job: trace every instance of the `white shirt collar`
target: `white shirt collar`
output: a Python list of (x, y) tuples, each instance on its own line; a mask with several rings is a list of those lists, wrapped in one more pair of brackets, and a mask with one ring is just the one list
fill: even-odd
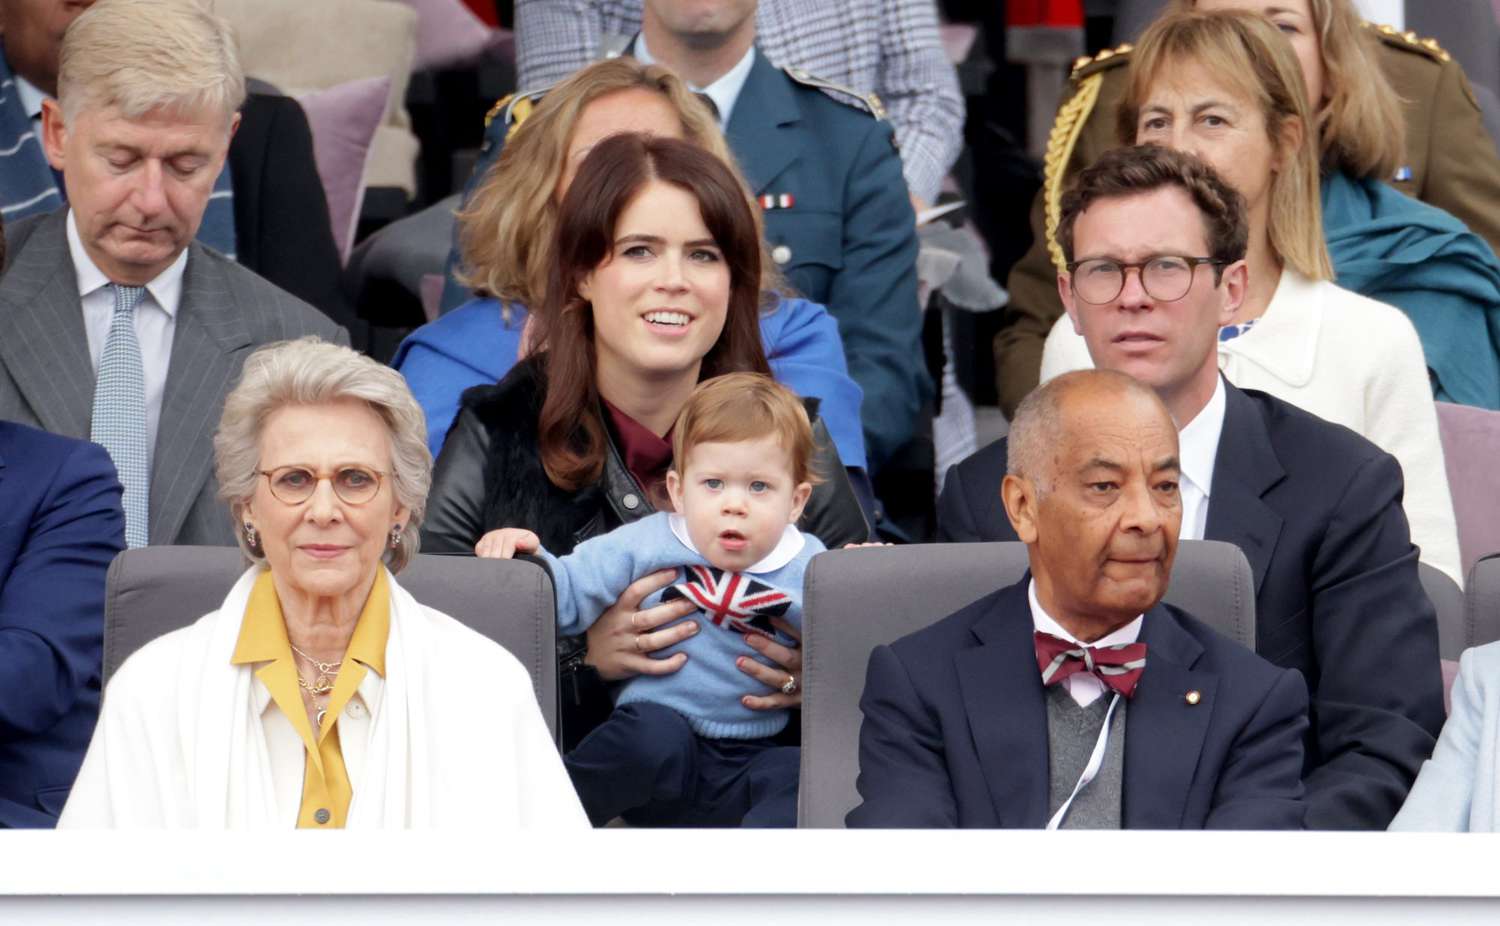
[[(791, 562), (802, 549), (806, 542), (802, 533), (793, 524), (788, 524), (776, 546), (761, 560), (742, 571), (746, 573), (759, 574), (774, 572), (784, 567)], [(695, 554), (706, 559), (693, 543), (687, 529), (685, 519), (681, 514), (671, 513), (667, 518), (673, 534), (684, 546)]]
[(1134, 643), (1138, 639), (1143, 623), (1144, 614), (1100, 639), (1086, 644), (1080, 641), (1064, 628), (1042, 607), (1037, 596), (1035, 578), (1028, 581), (1028, 598), (1035, 629), (1081, 646), (1105, 646)]
[[(689, 85), (692, 90), (707, 95), (713, 102), (718, 111), (720, 126), (727, 126), (738, 97), (748, 77), (754, 62), (755, 48), (752, 44), (740, 61), (714, 82), (706, 87), (696, 87)], [(643, 66), (657, 63), (648, 50), (645, 37), (643, 32), (636, 37), (633, 55)]]
[(1226, 409), (1226, 393), (1223, 376), (1216, 376), (1216, 385), (1209, 402), (1187, 425), (1179, 430), (1179, 455), (1183, 477), (1191, 481), (1205, 499), (1209, 497), (1212, 480)]
[(13, 75), (15, 85), (19, 99), (28, 116), (34, 120), (41, 115), (43, 101), (48, 98), (47, 94), (33, 84), (18, 75)]
[[(74, 215), (69, 208), (66, 220), (66, 233), (70, 254), (73, 262), (80, 298), (102, 288), (113, 283), (94, 263), (83, 246)], [(183, 276), (188, 252), (185, 248), (172, 263), (155, 278), (146, 284), (145, 288), (155, 303), (171, 317), (175, 319), (180, 303)]]

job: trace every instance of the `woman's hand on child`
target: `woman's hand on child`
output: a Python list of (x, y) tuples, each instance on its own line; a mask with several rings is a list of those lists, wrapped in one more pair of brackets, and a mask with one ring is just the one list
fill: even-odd
[(483, 558), (513, 558), (516, 553), (535, 553), (540, 547), (539, 537), (531, 531), (519, 528), (503, 528), (487, 532), (475, 546), (475, 556)]
[(638, 611), (642, 600), (670, 584), (678, 574), (674, 568), (645, 575), (627, 587), (617, 600), (587, 631), (587, 652), (585, 663), (593, 667), (604, 680), (614, 681), (639, 675), (665, 675), (678, 671), (686, 663), (687, 655), (680, 652), (664, 658), (655, 657), (651, 653), (681, 642), (699, 631), (699, 622), (680, 620), (697, 609), (686, 597)]
[[(770, 694), (742, 696), (742, 704), (753, 710), (770, 710), (800, 707), (802, 702), (802, 652), (800, 648), (787, 647), (762, 634), (745, 634), (747, 644), (774, 663), (774, 668), (746, 655), (737, 659), (737, 667), (743, 672), (774, 691)], [(800, 641), (800, 635), (794, 627), (778, 618), (772, 622), (780, 631)], [(793, 683), (788, 685), (789, 675)]]

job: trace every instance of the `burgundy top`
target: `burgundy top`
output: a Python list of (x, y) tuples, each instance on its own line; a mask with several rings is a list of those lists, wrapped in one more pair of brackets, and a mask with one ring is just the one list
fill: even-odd
[(665, 437), (659, 436), (607, 401), (602, 399), (609, 414), (611, 424), (626, 466), (639, 485), (655, 498), (661, 490), (667, 470), (671, 464), (673, 455), (670, 429)]

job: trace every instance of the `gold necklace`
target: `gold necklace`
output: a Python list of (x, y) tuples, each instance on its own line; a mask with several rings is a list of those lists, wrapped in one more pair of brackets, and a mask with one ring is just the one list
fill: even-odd
[(296, 670), (299, 686), (313, 695), (325, 694), (332, 691), (343, 660), (339, 660), (335, 662), (321, 662), (294, 645), (289, 643), (293, 652), (305, 659), (317, 669), (318, 674), (312, 683), (304, 679), (300, 671)]

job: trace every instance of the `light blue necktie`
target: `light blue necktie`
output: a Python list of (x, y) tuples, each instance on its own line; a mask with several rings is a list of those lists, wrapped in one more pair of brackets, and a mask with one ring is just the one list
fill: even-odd
[(135, 310), (145, 293), (145, 287), (111, 284), (114, 294), (114, 310), (99, 366), (93, 405), (90, 438), (105, 448), (115, 463), (124, 491), (123, 503), (126, 520), (126, 544), (132, 548), (146, 546), (148, 541), (149, 478), (144, 365), (134, 323)]

